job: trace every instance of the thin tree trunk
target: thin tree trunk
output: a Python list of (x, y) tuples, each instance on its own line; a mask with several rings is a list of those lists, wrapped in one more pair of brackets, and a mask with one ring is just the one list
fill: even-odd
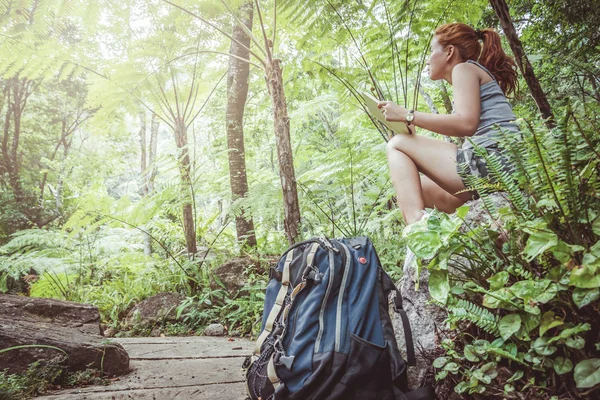
[(183, 201), (182, 210), (184, 235), (185, 233), (186, 248), (189, 255), (193, 257), (197, 252), (196, 234), (195, 229), (193, 207), (192, 188), (191, 169), (191, 165), (187, 141), (187, 128), (184, 120), (181, 118), (176, 121), (175, 130), (175, 134), (176, 144), (179, 151), (178, 160), (182, 189), (182, 193), (187, 193)]
[(441, 92), (445, 110), (447, 114), (451, 114), (453, 110), (452, 102), (449, 95), (447, 88), (444, 83), (443, 81), (440, 81)]
[[(230, 181), (233, 201), (247, 197), (248, 191), (248, 186), (245, 159), (245, 154), (243, 128), (243, 122), (244, 112), (248, 91), (249, 64), (240, 59), (249, 59), (250, 38), (241, 26), (235, 25), (232, 36), (236, 40), (231, 42), (230, 52), (234, 57), (230, 57), (227, 86), (226, 124)], [(243, 209), (241, 213), (236, 217), (236, 230), (238, 241), (250, 247), (256, 247), (256, 237), (254, 231), (254, 225), (251, 216), (246, 215)], [(246, 27), (251, 31), (253, 17), (252, 2), (247, 2), (241, 6), (241, 18)], [(246, 48), (241, 45), (235, 41), (241, 42)]]
[(281, 185), (282, 185), (284, 208), (284, 228), (289, 243), (293, 244), (297, 238), (299, 233), (300, 215), (296, 181), (293, 162), (293, 156), (291, 144), (289, 119), (283, 84), (282, 73), (279, 59), (272, 59), (267, 62), (266, 73), (267, 82), (273, 103), (274, 122), (277, 152), (279, 164)]
[(139, 114), (140, 126), (139, 136), (140, 148), (140, 167), (141, 187), (140, 192), (142, 196), (148, 195), (147, 178), (146, 180), (147, 168), (147, 155), (146, 132), (146, 115), (144, 110), (140, 110)]
[(429, 108), (431, 113), (438, 114), (439, 114), (439, 112), (433, 101), (433, 99), (429, 95), (424, 89), (422, 85), (419, 85), (419, 92), (425, 101)]
[(158, 133), (159, 127), (159, 120), (156, 114), (152, 113), (151, 126), (151, 132), (149, 149), (148, 164), (150, 171), (148, 178), (148, 189), (149, 193), (153, 192), (154, 188), (154, 182), (156, 175), (156, 170), (157, 172), (155, 161), (156, 160), (157, 148)]
[[(140, 194), (143, 198), (149, 194), (148, 176), (149, 176), (147, 157), (148, 150), (147, 149), (147, 143), (146, 138), (147, 134), (146, 121), (146, 113), (144, 109), (139, 110), (140, 128), (139, 134), (140, 146), (140, 177), (141, 183)], [(151, 238), (148, 233), (143, 232), (143, 238), (144, 254), (149, 257), (152, 253)]]
[(505, 0), (489, 0), (491, 5), (495, 12), (499, 20), (503, 30), (507, 38), (520, 70), (527, 84), (539, 110), (542, 116), (546, 121), (546, 125), (550, 128), (555, 126), (552, 110), (547, 98), (543, 90), (525, 53), (522, 45), (512, 21), (510, 15), (508, 6)]

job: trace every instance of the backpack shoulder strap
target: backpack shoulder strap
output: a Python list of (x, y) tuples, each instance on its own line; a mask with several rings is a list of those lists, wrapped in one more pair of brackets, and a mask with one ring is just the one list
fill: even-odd
[(256, 357), (260, 355), (262, 345), (272, 330), (274, 323), (282, 308), (290, 283), (290, 265), (294, 256), (294, 250), (292, 250), (287, 253), (283, 269), (281, 283), (281, 287), (278, 293), (275, 303), (271, 309), (265, 325), (265, 328), (258, 338), (254, 350), (254, 356)]

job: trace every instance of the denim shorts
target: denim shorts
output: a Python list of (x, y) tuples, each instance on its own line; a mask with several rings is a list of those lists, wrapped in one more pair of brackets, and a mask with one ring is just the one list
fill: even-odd
[[(456, 162), (457, 160), (457, 171), (463, 180), (463, 182), (467, 188), (466, 176), (482, 177), (481, 178), (489, 176), (490, 172), (488, 169), (486, 160), (482, 157), (476, 154), (474, 148), (458, 148)], [(489, 155), (496, 154), (499, 158), (503, 171), (512, 172), (512, 166), (506, 157), (498, 147), (494, 146), (490, 146), (485, 148), (485, 149)], [(493, 184), (497, 181), (490, 175), (490, 180)]]

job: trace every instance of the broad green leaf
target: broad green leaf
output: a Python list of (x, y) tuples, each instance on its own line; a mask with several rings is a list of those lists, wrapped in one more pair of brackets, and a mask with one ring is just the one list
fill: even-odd
[(569, 372), (573, 369), (573, 364), (571, 360), (567, 358), (561, 357), (556, 357), (553, 365), (554, 369), (558, 375), (562, 375)]
[(414, 253), (417, 257), (426, 259), (434, 257), (438, 250), (441, 248), (442, 244), (440, 237), (436, 232), (426, 231), (424, 232), (418, 232), (414, 233), (407, 237), (407, 242), (409, 247)]
[(574, 302), (578, 308), (582, 308), (588, 305), (594, 301), (600, 298), (600, 289), (596, 288), (597, 289), (589, 289), (575, 288), (573, 292), (572, 297)]
[(488, 279), (487, 280), (490, 284), (490, 291), (494, 291), (499, 289), (503, 287), (508, 281), (509, 277), (509, 273), (505, 271), (501, 271)]
[(542, 315), (539, 331), (540, 331), (540, 336), (542, 336), (550, 329), (563, 324), (563, 321), (558, 317), (556, 317), (554, 312), (548, 311)]
[(486, 384), (490, 384), (492, 380), (498, 376), (498, 372), (496, 368), (496, 362), (490, 362), (485, 364), (480, 368), (474, 371), (473, 372), (473, 376), (481, 382)]
[(450, 290), (450, 287), (448, 279), (448, 271), (444, 270), (434, 270), (430, 271), (429, 282), (429, 291), (432, 298), (437, 301), (443, 304), (446, 304)]
[(447, 363), (444, 367), (444, 370), (454, 374), (458, 372), (459, 370), (459, 366), (458, 364), (454, 362), (449, 362), (451, 363)]
[(463, 381), (454, 387), (454, 391), (458, 394), (462, 394), (466, 392), (469, 388), (469, 383), (464, 381)]
[(527, 261), (532, 261), (533, 259), (547, 250), (557, 245), (558, 243), (558, 238), (556, 234), (550, 231), (533, 231), (530, 235), (527, 241), (524, 251), (525, 257)]
[(436, 368), (441, 368), (447, 363), (449, 359), (446, 357), (439, 357), (434, 360), (433, 365)]
[(517, 314), (510, 314), (503, 317), (500, 321), (498, 325), (501, 337), (505, 340), (509, 338), (520, 329), (521, 325), (521, 317)]
[(566, 339), (565, 343), (568, 347), (580, 350), (584, 348), (585, 346), (585, 340), (580, 336), (575, 336), (570, 338)]
[(600, 275), (596, 275), (588, 266), (583, 265), (575, 268), (571, 271), (570, 281), (570, 285), (580, 288), (589, 289), (600, 288)]
[(557, 348), (553, 346), (549, 346), (548, 343), (548, 339), (541, 337), (533, 341), (532, 348), (537, 354), (545, 356), (551, 355), (556, 352)]
[(517, 297), (524, 299), (536, 299), (543, 295), (552, 282), (547, 279), (541, 279), (539, 280), (525, 280), (517, 282), (509, 288), (512, 293)]
[(464, 349), (464, 355), (467, 360), (473, 362), (479, 362), (479, 358), (475, 353), (475, 347), (472, 345), (466, 345)]
[(576, 384), (577, 388), (581, 389), (595, 387), (600, 381), (600, 359), (596, 358), (580, 361), (575, 367), (574, 373), (574, 377)]

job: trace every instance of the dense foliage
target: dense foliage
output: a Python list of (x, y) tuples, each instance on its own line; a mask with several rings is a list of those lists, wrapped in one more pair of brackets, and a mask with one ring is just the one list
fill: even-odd
[[(496, 182), (471, 181), (481, 193), (490, 218), (478, 225), (464, 226), (465, 207), (452, 217), (435, 212), (403, 239), (401, 216), (395, 205), (384, 153), (387, 132), (365, 114), (357, 91), (365, 90), (424, 111), (452, 112), (447, 86), (429, 80), (423, 71), (433, 28), (442, 23), (459, 20), (480, 28), (500, 26), (487, 1), (277, 1), (255, 2), (248, 98), (244, 116), (244, 138), (248, 196), (232, 201), (225, 120), (229, 36), (244, 0), (176, 0), (177, 8), (163, 0), (25, 0), (0, 3), (0, 117), (0, 291), (92, 303), (99, 307), (103, 323), (117, 333), (125, 328), (122, 320), (135, 303), (160, 292), (179, 292), (187, 299), (176, 309), (180, 324), (160, 327), (163, 334), (199, 333), (205, 325), (217, 321), (244, 334), (257, 333), (269, 263), (287, 247), (272, 103), (261, 64), (268, 50), (281, 59), (301, 217), (300, 237), (370, 235), (387, 271), (399, 279), (405, 242), (429, 264), (432, 299), (448, 311), (452, 335), (443, 344), (445, 355), (434, 362), (443, 390), (508, 398), (537, 397), (577, 398), (595, 395), (600, 373), (596, 315), (600, 306), (598, 165), (600, 84), (597, 11), (591, 2), (514, 0), (509, 7), (527, 54), (549, 98), (558, 124), (550, 131), (542, 123), (524, 82), (512, 102), (524, 134), (503, 144), (517, 167), (509, 174), (490, 158)], [(241, 254), (254, 261), (245, 273), (246, 285), (237, 293), (229, 292), (211, 272), (225, 261)], [(236, 239), (235, 218), (243, 213), (253, 218), (257, 246), (246, 248)], [(187, 227), (191, 217), (197, 252), (190, 254)], [(489, 194), (500, 190), (508, 201), (499, 206)], [(148, 329), (132, 330), (134, 334), (149, 334)]]
[[(600, 330), (597, 317), (600, 304), (600, 277), (598, 273), (600, 250), (599, 158), (597, 152), (600, 136), (593, 128), (597, 118), (585, 119), (583, 104), (565, 110), (559, 129), (549, 130), (539, 124), (524, 126), (522, 135), (505, 136), (503, 144), (515, 169), (511, 173), (505, 170), (497, 156), (481, 152), (486, 158), (496, 184), (480, 178), (471, 180), (471, 186), (479, 188), (489, 219), (464, 225), (469, 206), (464, 206), (452, 217), (438, 212), (414, 225), (407, 234), (407, 241), (418, 256), (428, 260), (430, 292), (433, 300), (448, 311), (449, 336), (442, 344), (445, 354), (435, 360), (436, 378), (459, 394), (478, 394), (501, 398), (590, 398), (595, 396), (600, 382)], [(505, 202), (498, 202), (498, 195), (491, 196), (491, 190), (500, 190)]]

